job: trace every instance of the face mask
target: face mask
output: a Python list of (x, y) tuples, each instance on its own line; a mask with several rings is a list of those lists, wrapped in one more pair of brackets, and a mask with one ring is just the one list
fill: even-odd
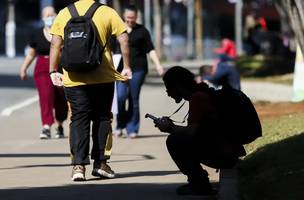
[(47, 27), (51, 27), (55, 18), (54, 16), (50, 16), (48, 17), (43, 19), (45, 27), (46, 26)]

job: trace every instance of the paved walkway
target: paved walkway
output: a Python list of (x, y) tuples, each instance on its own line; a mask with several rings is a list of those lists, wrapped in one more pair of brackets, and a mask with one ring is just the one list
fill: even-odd
[[(71, 199), (75, 200), (86, 199), (157, 199), (190, 199), (188, 198), (182, 198), (175, 195), (175, 188), (180, 185), (186, 182), (185, 176), (181, 175), (169, 156), (165, 147), (165, 143), (166, 135), (156, 130), (150, 120), (142, 118), (142, 124), (139, 138), (135, 139), (128, 139), (124, 138), (114, 139), (113, 155), (110, 164), (117, 174), (117, 178), (110, 180), (100, 180), (93, 178), (90, 174), (92, 168), (89, 166), (87, 170), (87, 175), (88, 181), (83, 183), (75, 183), (70, 180), (71, 169), (69, 156), (68, 139), (55, 140), (55, 139), (42, 141), (38, 139), (40, 128), (39, 112), (37, 103), (32, 105), (12, 114), (10, 117), (0, 117), (1, 134), (0, 149), (0, 199), (6, 200), (25, 199), (30, 199), (45, 200), (57, 198), (66, 200)], [(169, 114), (176, 109), (177, 105), (164, 94), (165, 89), (161, 86), (145, 85), (143, 89), (141, 101), (141, 116), (148, 112), (159, 116)], [(210, 177), (212, 181), (217, 182), (219, 177), (214, 170), (210, 170)]]
[[(101, 180), (93, 178), (90, 174), (92, 167), (87, 168), (87, 181), (82, 183), (75, 183), (70, 180), (71, 169), (69, 155), (68, 138), (58, 140), (54, 139), (42, 141), (38, 139), (40, 128), (38, 103), (33, 104), (6, 117), (0, 117), (1, 136), (0, 145), (0, 199), (6, 200), (29, 199), (37, 200), (62, 199), (66, 200), (95, 199), (141, 199), (151, 200), (160, 199), (201, 199), (197, 197), (179, 197), (175, 195), (175, 188), (180, 185), (186, 183), (186, 177), (180, 173), (168, 155), (165, 145), (166, 135), (154, 128), (152, 121), (143, 118), (145, 113), (150, 113), (158, 116), (169, 115), (178, 107), (173, 100), (167, 97), (160, 79), (149, 76), (141, 94), (141, 123), (140, 137), (133, 139), (122, 138), (114, 139), (113, 153), (110, 164), (117, 174), (117, 178), (109, 180)], [(291, 87), (277, 85), (247, 82), (242, 84), (243, 90), (255, 100), (276, 101), (288, 101), (291, 97)], [(219, 178), (214, 169), (209, 169), (210, 178), (217, 188)], [(174, 117), (178, 120), (182, 119), (187, 110), (186, 106)]]

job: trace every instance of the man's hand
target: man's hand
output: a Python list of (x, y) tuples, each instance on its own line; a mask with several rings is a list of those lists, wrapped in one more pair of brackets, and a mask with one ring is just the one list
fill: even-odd
[(58, 72), (54, 72), (50, 74), (50, 77), (52, 81), (53, 85), (60, 87), (64, 86), (63, 85), (63, 74), (62, 74)]
[(160, 77), (161, 76), (162, 77), (163, 76), (165, 72), (164, 68), (160, 65), (155, 67), (157, 68), (156, 69)]
[(125, 77), (127, 79), (132, 79), (132, 72), (130, 68), (124, 68), (121, 73), (121, 75)]
[(160, 117), (162, 118), (158, 118), (154, 120), (155, 126), (155, 127), (160, 128), (158, 129), (162, 132), (166, 132), (170, 133), (174, 124), (170, 118), (168, 117)]

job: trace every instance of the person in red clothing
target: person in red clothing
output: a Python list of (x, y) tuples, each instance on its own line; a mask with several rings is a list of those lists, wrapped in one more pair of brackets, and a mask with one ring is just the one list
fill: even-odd
[(215, 53), (219, 54), (223, 54), (230, 57), (232, 59), (236, 58), (237, 54), (236, 46), (234, 41), (230, 39), (226, 38), (222, 39), (221, 43), (221, 47), (219, 48), (214, 49)]
[(200, 70), (201, 74), (197, 77), (197, 82), (206, 81), (204, 82), (209, 83), (214, 86), (217, 87), (225, 85), (229, 85), (234, 88), (238, 90), (240, 89), (240, 77), (238, 72), (235, 67), (234, 59), (236, 58), (237, 54), (236, 46), (234, 41), (230, 39), (226, 38), (224, 38), (221, 43), (221, 47), (214, 49), (214, 51), (217, 55), (218, 58), (215, 60), (213, 65), (207, 66), (202, 66)]
[(177, 195), (211, 195), (215, 194), (209, 181), (208, 175), (207, 171), (202, 168), (201, 164), (217, 169), (232, 168), (237, 162), (239, 157), (247, 154), (242, 145), (229, 142), (222, 133), (226, 131), (219, 124), (220, 118), (217, 104), (213, 100), (212, 96), (207, 85), (204, 83), (197, 84), (194, 78), (194, 74), (179, 65), (171, 68), (164, 74), (163, 78), (168, 96), (174, 99), (176, 103), (180, 103), (183, 99), (189, 102), (188, 121), (187, 126), (175, 125), (169, 117), (165, 117), (154, 119), (155, 126), (158, 127), (160, 131), (169, 133), (166, 143), (169, 152), (172, 158), (181, 172), (187, 176), (188, 180), (188, 184), (178, 187), (176, 191)]
[(53, 21), (56, 15), (55, 8), (48, 6), (42, 9), (42, 19), (44, 23), (44, 27), (35, 32), (31, 39), (29, 43), (29, 49), (24, 61), (20, 69), (20, 76), (21, 80), (27, 80), (27, 71), (29, 67), (35, 58), (37, 58), (34, 71), (34, 80), (38, 91), (41, 114), (42, 126), (42, 130), (40, 134), (40, 139), (47, 139), (51, 138), (51, 134), (50, 130), (52, 125), (56, 119), (57, 124), (55, 138), (64, 138), (63, 121), (67, 119), (68, 109), (67, 103), (64, 94), (63, 88), (57, 87), (52, 84), (49, 73), (49, 52), (50, 46), (51, 36), (49, 32)]

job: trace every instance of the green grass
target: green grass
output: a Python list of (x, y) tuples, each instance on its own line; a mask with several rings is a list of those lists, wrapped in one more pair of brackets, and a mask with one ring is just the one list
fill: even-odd
[(294, 56), (287, 57), (277, 56), (276, 56), (254, 55), (256, 56), (243, 56), (239, 57), (236, 61), (236, 66), (242, 76), (250, 77), (254, 76), (255, 77), (262, 77), (275, 75), (279, 75), (288, 73), (292, 73), (294, 70)]
[(283, 84), (288, 85), (292, 85), (293, 83), (293, 73), (287, 73), (289, 74), (279, 75), (270, 76), (262, 77), (243, 77), (242, 80), (249, 81), (258, 81), (269, 82)]
[(240, 195), (242, 200), (300, 200), (304, 199), (304, 191), (303, 193), (304, 184), (304, 114), (286, 116), (275, 119), (270, 119), (262, 121), (263, 131), (263, 137), (259, 138), (253, 143), (246, 146), (248, 154), (240, 164), (239, 167), (239, 187)]

